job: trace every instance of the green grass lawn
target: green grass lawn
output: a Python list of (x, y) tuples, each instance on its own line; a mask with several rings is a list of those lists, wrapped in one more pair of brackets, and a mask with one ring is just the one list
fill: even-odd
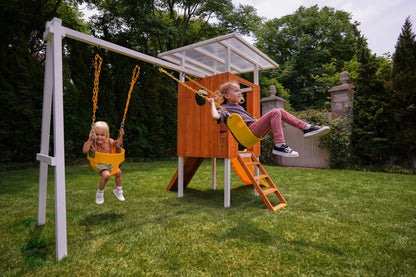
[(59, 262), (55, 261), (55, 225), (53, 168), (50, 169), (47, 206), (47, 224), (37, 227), (38, 189), (38, 169), (33, 169), (4, 172), (0, 184), (0, 276), (111, 276), (115, 275), (152, 276), (416, 276), (416, 176), (341, 170), (317, 170), (275, 167), (265, 167), (289, 205), (276, 212), (267, 211), (262, 199), (253, 195), (253, 188), (245, 185), (233, 172), (231, 183), (231, 207), (223, 208), (223, 161), (218, 159), (217, 190), (211, 190), (210, 161), (206, 159), (181, 198), (175, 192), (165, 190), (176, 169), (177, 161), (136, 163), (126, 162), (123, 166), (123, 184), (126, 202), (119, 202), (111, 192), (115, 185), (113, 177), (106, 187), (104, 205), (95, 205), (95, 195), (100, 177), (86, 165), (66, 166), (66, 191), (68, 256)]

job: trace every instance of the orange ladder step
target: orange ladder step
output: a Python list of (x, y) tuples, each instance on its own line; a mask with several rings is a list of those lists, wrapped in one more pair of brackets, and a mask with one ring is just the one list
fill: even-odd
[[(249, 177), (253, 185), (264, 202), (269, 210), (276, 211), (287, 206), (287, 203), (261, 164), (251, 151), (239, 151), (237, 157), (240, 164), (246, 173)], [(273, 207), (267, 195), (275, 195), (281, 203)], [(259, 184), (258, 180), (265, 179), (268, 183), (270, 188), (263, 190)], [(249, 170), (248, 166), (253, 166), (257, 166), (257, 167), (261, 174), (256, 176)], [(246, 162), (242, 159), (247, 157), (249, 157), (253, 160), (249, 162)]]
[(264, 179), (268, 177), (268, 175), (256, 175), (258, 176), (253, 176), (253, 177), (255, 180)]
[(287, 206), (287, 203), (281, 203), (279, 204), (274, 207), (273, 206), (273, 211), (276, 211)]
[(275, 188), (268, 188), (270, 189), (263, 190), (264, 195), (266, 195), (276, 192), (277, 189)]

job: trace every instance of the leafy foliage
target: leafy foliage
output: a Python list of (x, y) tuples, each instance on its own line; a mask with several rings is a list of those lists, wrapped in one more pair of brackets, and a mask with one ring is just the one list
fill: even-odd
[(385, 91), (383, 79), (377, 78), (376, 73), (378, 68), (376, 59), (367, 48), (364, 40), (361, 40), (361, 50), (358, 59), (362, 66), (358, 69), (358, 77), (356, 83), (357, 89), (354, 104), (354, 121), (352, 133), (352, 153), (357, 163), (364, 165), (383, 165), (389, 158), (391, 154), (393, 134), (391, 133), (391, 129), (393, 116), (391, 104), (391, 97), (389, 93)]
[(258, 47), (280, 65), (279, 69), (270, 71), (267, 76), (271, 78), (276, 78), (286, 89), (290, 90), (290, 102), (295, 110), (302, 110), (308, 108), (323, 108), (329, 94), (321, 92), (319, 84), (312, 76), (323, 72), (322, 65), (330, 63), (331, 59), (337, 61), (335, 70), (340, 71), (344, 62), (350, 60), (356, 53), (356, 44), (359, 34), (357, 29), (358, 23), (351, 23), (349, 14), (343, 11), (336, 11), (332, 8), (326, 7), (319, 9), (317, 5), (309, 8), (301, 7), (293, 14), (267, 21), (257, 34), (258, 41), (255, 45)]
[(0, 1), (0, 32), (2, 39), (0, 43), (0, 59), (2, 63), (0, 70), (0, 87), (1, 95), (0, 108), (4, 119), (0, 124), (0, 150), (2, 154), (0, 161), (5, 162), (18, 161), (22, 162), (34, 160), (37, 152), (39, 151), (43, 85), (43, 73), (44, 51), (45, 46), (42, 38), (45, 22), (55, 16), (64, 19), (70, 27), (81, 29), (80, 21), (77, 17), (77, 13), (73, 10), (71, 1), (34, 1), (25, 0), (21, 1)]
[(393, 94), (392, 98), (394, 107), (394, 116), (396, 124), (395, 138), (393, 142), (394, 148), (398, 150), (397, 154), (401, 159), (406, 161), (408, 167), (413, 168), (415, 167), (413, 160), (416, 155), (416, 42), (415, 35), (412, 31), (412, 25), (408, 16), (406, 19), (396, 45), (396, 50), (393, 56), (393, 61), (392, 84)]

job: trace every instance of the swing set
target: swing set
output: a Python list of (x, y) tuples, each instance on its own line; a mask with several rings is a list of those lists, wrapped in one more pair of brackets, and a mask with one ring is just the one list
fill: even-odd
[[(120, 150), (121, 151), (117, 151), (115, 146), (114, 146), (111, 154), (107, 153), (103, 153), (96, 151), (89, 151), (87, 155), (90, 165), (94, 171), (98, 172), (98, 164), (112, 164), (112, 169), (110, 173), (112, 175), (116, 174), (118, 170), (120, 165), (125, 159), (125, 150), (122, 146)], [(95, 76), (94, 80), (93, 97), (92, 96), (93, 104), (93, 111), (91, 128), (91, 132), (95, 134), (95, 121), (96, 117), (95, 115), (98, 108), (97, 101), (98, 103), (99, 82), (99, 78), (103, 59), (96, 53), (94, 65), (95, 69), (94, 76)], [(123, 117), (122, 122), (120, 128), (124, 130), (124, 125), (130, 101), (132, 91), (135, 84), (140, 73), (140, 67), (136, 65), (133, 72), (127, 99)]]
[[(45, 24), (44, 40), (46, 44), (46, 50), (40, 151), (35, 157), (40, 162), (39, 179), (38, 226), (45, 225), (46, 221), (46, 212), (48, 176), (49, 165), (55, 168), (54, 173), (55, 226), (56, 260), (60, 260), (67, 255), (65, 158), (63, 86), (63, 65), (62, 56), (63, 50), (62, 39), (69, 38), (136, 59), (160, 66), (198, 78), (200, 82), (211, 82), (208, 87), (216, 87), (221, 83), (237, 78), (239, 82), (253, 88), (253, 92), (248, 92), (250, 101), (247, 101), (247, 111), (255, 116), (259, 116), (259, 70), (263, 70), (278, 67), (276, 63), (237, 34), (233, 33), (169, 51), (159, 54), (157, 58), (127, 48), (62, 26), (62, 19), (54, 18)], [(183, 172), (187, 170), (187, 163), (183, 161), (195, 157), (200, 162), (200, 157), (211, 157), (215, 166), (215, 158), (224, 158), (224, 206), (229, 207), (230, 191), (230, 159), (242, 155), (238, 154), (237, 143), (228, 131), (222, 129), (222, 125), (216, 126), (208, 116), (206, 107), (202, 107), (204, 114), (200, 113), (200, 118), (204, 117), (198, 126), (191, 122), (179, 120), (179, 113), (190, 115), (183, 112), (189, 107), (178, 104), (178, 139), (181, 138), (178, 148), (178, 179), (179, 187), (183, 186), (184, 178), (189, 183), (193, 173), (188, 176)], [(188, 147), (194, 147), (193, 142), (189, 144), (189, 135), (186, 130), (190, 130), (191, 126), (197, 126), (197, 130), (191, 130), (193, 135), (199, 136), (201, 145), (209, 145), (203, 149), (193, 157), (193, 150), (189, 151)], [(234, 75), (253, 71), (253, 84)], [(254, 160), (260, 153), (260, 147), (258, 143), (253, 146), (253, 159), (257, 166), (262, 172), (261, 165)], [(202, 137), (201, 126), (208, 132), (215, 135)], [(50, 140), (53, 136), (53, 155), (50, 154)], [(178, 85), (178, 98), (185, 97)], [(192, 117), (188, 119), (198, 124), (198, 118)], [(124, 111), (126, 116), (129, 97)], [(215, 178), (215, 167), (213, 166), (213, 181)], [(249, 172), (251, 182), (256, 182)], [(179, 130), (185, 130), (184, 134), (179, 134)], [(110, 162), (119, 163), (122, 159), (114, 162), (112, 158)], [(96, 157), (95, 162), (108, 162), (101, 161)], [(250, 143), (241, 141), (242, 144), (250, 145)], [(97, 95), (98, 97), (98, 78), (97, 80)], [(191, 111), (196, 115), (195, 108)], [(53, 126), (53, 131), (51, 136), (51, 126)], [(264, 177), (264, 173), (257, 178)], [(180, 81), (185, 82), (183, 77)]]

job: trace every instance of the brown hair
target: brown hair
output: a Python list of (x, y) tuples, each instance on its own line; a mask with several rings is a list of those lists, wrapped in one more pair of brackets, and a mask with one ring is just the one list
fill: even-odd
[[(240, 86), (239, 82), (234, 80), (233, 81), (229, 81), (221, 85), (219, 91), (216, 92), (217, 95), (216, 99), (217, 103), (222, 104), (227, 104), (227, 99), (223, 96), (228, 92), (231, 87), (235, 85)], [(242, 97), (241, 103), (244, 103), (244, 99)]]

